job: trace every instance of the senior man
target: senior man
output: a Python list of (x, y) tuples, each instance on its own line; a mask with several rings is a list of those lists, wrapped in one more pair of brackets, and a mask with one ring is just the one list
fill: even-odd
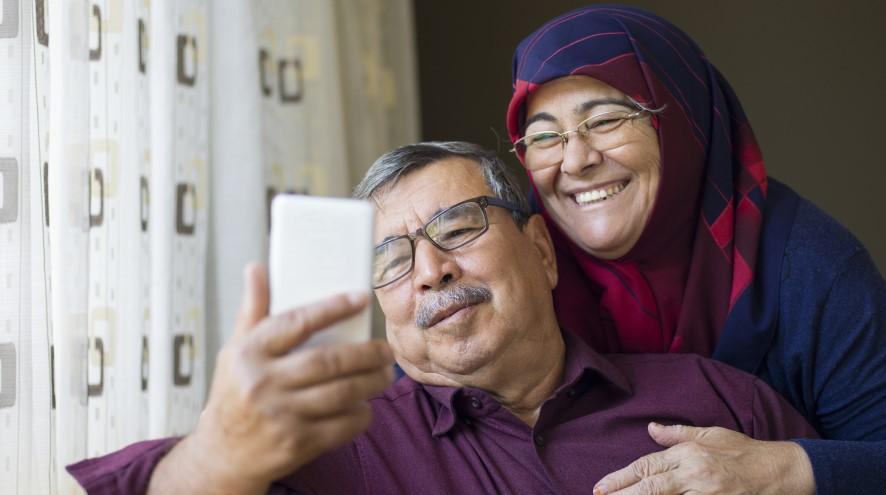
[[(375, 266), (372, 283), (386, 318), (388, 341), (301, 350), (297, 346), (311, 334), (359, 311), (368, 301), (364, 294), (345, 295), (269, 318), (265, 273), (255, 266), (247, 270), (246, 294), (233, 336), (220, 353), (206, 410), (191, 436), (139, 443), (106, 457), (84, 461), (68, 469), (90, 493), (489, 493), (587, 493), (602, 476), (663, 447), (650, 439), (650, 433), (666, 445), (669, 428), (654, 422), (724, 427), (758, 439), (775, 440), (816, 435), (801, 416), (760, 380), (722, 364), (692, 355), (599, 355), (557, 324), (550, 294), (557, 281), (556, 256), (542, 218), (526, 215), (526, 201), (494, 155), (468, 143), (424, 143), (404, 147), (382, 156), (371, 168), (354, 194), (377, 204)], [(780, 442), (786, 460), (811, 470), (801, 449), (791, 442)], [(794, 486), (804, 473), (796, 472), (770, 491), (797, 493), (815, 488)], [(407, 375), (390, 386), (392, 353)], [(742, 436), (734, 432), (714, 429), (705, 434)], [(668, 483), (663, 476), (646, 479), (644, 483)], [(760, 473), (773, 466), (759, 465)]]

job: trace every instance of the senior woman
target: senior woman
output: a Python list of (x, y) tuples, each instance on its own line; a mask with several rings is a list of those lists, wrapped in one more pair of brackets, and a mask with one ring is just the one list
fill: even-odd
[(825, 439), (778, 443), (759, 442), (718, 428), (650, 426), (650, 435), (667, 450), (646, 457), (598, 482), (596, 493), (872, 493), (886, 493), (886, 284), (863, 246), (842, 226), (781, 183), (768, 177), (753, 132), (732, 89), (692, 40), (673, 25), (649, 12), (630, 7), (598, 5), (570, 12), (545, 24), (519, 45), (514, 56), (514, 93), (507, 112), (508, 130), (556, 243), (561, 278), (554, 297), (561, 323), (603, 352), (691, 352), (719, 359), (764, 379), (803, 413)]

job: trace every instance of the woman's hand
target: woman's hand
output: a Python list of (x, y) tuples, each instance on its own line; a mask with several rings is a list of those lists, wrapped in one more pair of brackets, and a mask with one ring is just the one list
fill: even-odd
[(651, 437), (659, 444), (669, 449), (642, 457), (628, 466), (601, 479), (594, 488), (594, 494), (641, 495), (698, 494), (815, 494), (815, 484), (811, 464), (804, 450), (794, 442), (771, 442), (755, 440), (737, 432), (718, 427), (701, 428), (686, 426), (666, 426), (650, 423), (648, 430)]

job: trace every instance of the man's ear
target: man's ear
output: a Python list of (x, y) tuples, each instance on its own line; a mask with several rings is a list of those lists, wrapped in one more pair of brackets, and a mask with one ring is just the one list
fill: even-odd
[(528, 238), (539, 254), (542, 265), (552, 290), (555, 288), (558, 282), (558, 277), (556, 257), (552, 240), (549, 232), (542, 216), (538, 214), (534, 214), (528, 220), (526, 224), (523, 228), (523, 232)]

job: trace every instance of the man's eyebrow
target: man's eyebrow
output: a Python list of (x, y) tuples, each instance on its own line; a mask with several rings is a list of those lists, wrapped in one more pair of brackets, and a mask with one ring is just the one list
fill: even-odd
[[(614, 97), (607, 97), (589, 100), (576, 106), (573, 111), (577, 115), (584, 115), (596, 106), (610, 104), (617, 104), (629, 107), (633, 106), (629, 101)], [(523, 126), (523, 135), (525, 131), (533, 122), (541, 121), (556, 122), (557, 118), (546, 112), (538, 112), (527, 119)]]
[[(389, 235), (382, 239), (377, 245), (377, 246), (396, 238), (400, 237), (407, 234), (412, 234), (412, 232), (408, 232), (405, 234)], [(452, 205), (438, 208), (435, 212), (431, 214), (428, 218), (432, 219), (440, 213), (445, 210), (451, 207)]]
[(402, 234), (398, 235), (390, 235), (381, 240), (380, 242), (375, 245), (379, 246), (389, 241), (401, 236)]

